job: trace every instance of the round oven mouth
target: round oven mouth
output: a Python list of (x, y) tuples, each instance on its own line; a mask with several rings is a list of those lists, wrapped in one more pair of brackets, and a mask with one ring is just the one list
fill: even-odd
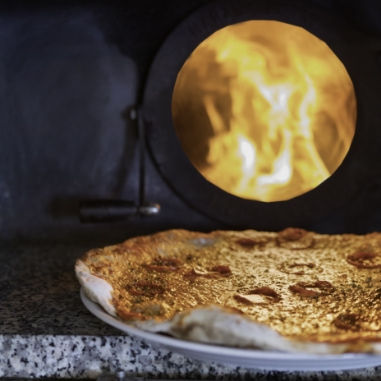
[(356, 120), (356, 100), (352, 82), (343, 64), (326, 44), (303, 28), (277, 21), (267, 20), (252, 20), (227, 26), (217, 31), (196, 47), (184, 64), (177, 76), (172, 99), (173, 124), (181, 145), (189, 159), (205, 179), (228, 193), (246, 199), (268, 202), (288, 200), (312, 190), (332, 175), (341, 164), (348, 151), (354, 136)]
[[(381, 123), (381, 113), (374, 94), (380, 94), (381, 86), (375, 51), (371, 48), (370, 39), (338, 16), (316, 6), (307, 5), (303, 2), (284, 3), (275, 1), (270, 3), (239, 0), (232, 2), (224, 0), (210, 3), (198, 9), (184, 20), (168, 37), (159, 50), (152, 64), (145, 86), (142, 107), (142, 117), (145, 127), (148, 146), (158, 170), (169, 185), (185, 202), (205, 215), (231, 228), (253, 228), (265, 230), (278, 230), (288, 226), (307, 227), (315, 221), (331, 213), (349, 201), (370, 178), (375, 157), (379, 156), (376, 144), (368, 144), (380, 140), (381, 131), (377, 128)], [(208, 181), (192, 163), (185, 152), (175, 129), (172, 112), (172, 98), (178, 75), (187, 59), (200, 43), (217, 31), (228, 26), (258, 20), (279, 22), (302, 28), (326, 43), (333, 52), (344, 65), (352, 81), (357, 103), (357, 113), (356, 130), (347, 155), (332, 175), (315, 188), (300, 195), (289, 199), (268, 202), (239, 197), (224, 190)]]

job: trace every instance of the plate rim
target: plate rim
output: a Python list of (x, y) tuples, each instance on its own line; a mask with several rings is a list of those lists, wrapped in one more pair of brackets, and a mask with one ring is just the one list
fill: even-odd
[[(143, 330), (128, 324), (109, 314), (98, 304), (91, 300), (85, 293), (82, 286), (80, 289), (80, 297), (85, 307), (96, 317), (105, 323), (125, 333), (145, 340), (149, 342), (161, 345), (165, 348), (178, 353), (186, 354), (187, 356), (195, 358), (188, 351), (219, 357), (225, 363), (227, 357), (240, 359), (240, 366), (242, 366), (242, 360), (247, 361), (262, 361), (267, 362), (272, 361), (283, 362), (290, 362), (290, 367), (284, 366), (259, 366), (259, 368), (270, 370), (318, 370), (322, 371), (331, 370), (339, 370), (357, 369), (362, 367), (377, 366), (381, 365), (381, 355), (375, 354), (355, 353), (333, 354), (322, 354), (294, 353), (259, 350), (248, 348), (239, 348), (199, 342), (188, 341)], [(291, 366), (291, 362), (297, 362), (302, 364), (297, 366)], [(258, 364), (253, 364), (253, 367), (258, 368)], [(233, 360), (232, 365), (238, 365)], [(310, 365), (305, 364), (304, 367), (302, 363), (309, 363)], [(250, 367), (250, 363), (244, 366)], [(210, 360), (217, 362), (217, 360)]]

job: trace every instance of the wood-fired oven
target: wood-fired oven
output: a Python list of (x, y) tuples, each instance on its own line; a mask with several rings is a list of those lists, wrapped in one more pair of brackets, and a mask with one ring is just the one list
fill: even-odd
[[(232, 368), (225, 364), (197, 363), (161, 348), (155, 349), (135, 336), (126, 336), (92, 316), (82, 305), (73, 262), (89, 248), (123, 241), (129, 237), (171, 228), (184, 228), (202, 231), (249, 228), (275, 231), (292, 226), (324, 233), (363, 233), (381, 230), (381, 3), (377, 0), (272, 0), (64, 1), (0, 1), (0, 378), (94, 378), (105, 372), (126, 371), (126, 375), (186, 379), (256, 379), (257, 369)], [(279, 159), (294, 156), (280, 147), (296, 144), (329, 175), (317, 178), (310, 166), (305, 172), (315, 185), (294, 195), (260, 198), (262, 188), (255, 194), (230, 192), (224, 185), (243, 168), (248, 171), (233, 186), (241, 192), (242, 184), (260, 183), (269, 186), (269, 178), (284, 179), (291, 173), (299, 173)], [(324, 110), (313, 115), (314, 128), (299, 117), (318, 103), (313, 80), (317, 87), (329, 87), (324, 103), (335, 114), (345, 113), (344, 131), (330, 128), (335, 125)], [(316, 44), (334, 54), (332, 75), (314, 78), (329, 62), (318, 52), (306, 63), (303, 52)], [(379, 368), (350, 372), (311, 374), (311, 379), (351, 379), (379, 375)], [(288, 74), (291, 62), (298, 67), (297, 75), (292, 74), (297, 91), (281, 86), (273, 79)], [(300, 41), (298, 58), (282, 54), (295, 48), (290, 43), (301, 30), (313, 39)], [(267, 376), (259, 370), (260, 378), (293, 379), (293, 373), (272, 372)], [(277, 111), (292, 101), (299, 107), (287, 109), (286, 120)], [(218, 50), (209, 39), (216, 35), (226, 50)], [(235, 48), (242, 45), (244, 53), (255, 50), (256, 56), (239, 55)], [(332, 144), (315, 148), (311, 143), (328, 139)], [(346, 136), (339, 156), (332, 155), (341, 144), (340, 135)], [(238, 153), (227, 149), (234, 135)], [(227, 171), (214, 157), (222, 157), (231, 169)], [(290, 135), (288, 126), (296, 125), (300, 135)], [(257, 152), (272, 152), (277, 159), (273, 161)], [(302, 185), (304, 177), (291, 176), (295, 185)], [(266, 140), (269, 135), (287, 137), (275, 142)], [(259, 77), (257, 67), (274, 76)], [(343, 77), (348, 93), (342, 94), (340, 83)], [(259, 123), (256, 118), (265, 114), (274, 115)], [(181, 74), (191, 61), (191, 74)], [(242, 105), (250, 105), (243, 116), (239, 111)], [(304, 168), (304, 158), (292, 161)], [(258, 100), (261, 108), (249, 108)], [(261, 166), (261, 178), (253, 176)], [(220, 169), (209, 176), (214, 165)], [(262, 86), (248, 87), (250, 81)], [(275, 100), (275, 110), (267, 107)], [(308, 77), (306, 67), (313, 69)], [(303, 138), (313, 136), (306, 144)]]
[[(379, 229), (380, 221), (379, 173), (378, 169), (381, 115), (378, 99), (381, 87), (380, 72), (380, 38), (379, 7), (376, 2), (326, 2), (238, 1), (195, 2), (185, 4), (141, 5), (120, 4), (111, 6), (96, 2), (92, 6), (78, 5), (26, 5), (17, 8), (6, 2), (2, 3), (3, 25), (3, 103), (1, 186), (1, 230), (5, 236), (93, 235), (103, 231), (106, 236), (120, 231), (133, 233), (175, 227), (199, 229), (228, 228), (250, 228), (276, 230), (292, 225), (324, 232), (364, 232)], [(245, 22), (251, 20), (273, 20), (302, 27), (326, 43), (344, 65), (352, 81), (356, 98), (356, 125), (354, 137), (346, 157), (333, 175), (316, 188), (297, 197), (273, 202), (266, 202), (234, 196), (207, 181), (191, 163), (181, 146), (173, 124), (172, 99), (175, 82), (180, 69), (195, 48), (211, 34), (229, 25)], [(90, 224), (82, 225), (79, 221), (79, 214)], [(328, 133), (322, 128), (320, 134)]]
[[(171, 1), (164, 4), (145, 2), (119, 2), (107, 5), (103, 2), (52, 4), (45, 2), (17, 6), (11, 2), (1, 2), (2, 38), (2, 117), (0, 161), (0, 229), (2, 237), (88, 239), (101, 236), (110, 241), (132, 235), (175, 227), (205, 230), (220, 228), (248, 228), (278, 230), (290, 225), (328, 233), (356, 232), (361, 233), (381, 229), (380, 159), (381, 119), (379, 96), (381, 89), (381, 40), (380, 5), (375, 1), (244, 1), (195, 1)], [(206, 180), (191, 162), (182, 147), (173, 122), (172, 98), (177, 76), (184, 63), (201, 42), (223, 27), (255, 20), (275, 21), (303, 28), (327, 44), (344, 66), (353, 84), (356, 101), (355, 132), (348, 151), (342, 162), (329, 178), (313, 189), (297, 197), (271, 202), (235, 196)], [(323, 128), (317, 134), (323, 135), (329, 133)]]

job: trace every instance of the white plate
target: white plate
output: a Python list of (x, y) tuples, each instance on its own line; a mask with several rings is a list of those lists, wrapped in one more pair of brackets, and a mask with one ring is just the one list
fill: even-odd
[(87, 309), (98, 318), (108, 324), (126, 333), (140, 338), (152, 343), (159, 344), (163, 347), (171, 351), (205, 362), (212, 362), (265, 370), (292, 371), (314, 371), (345, 370), (363, 368), (381, 365), (381, 355), (354, 354), (328, 355), (297, 354), (280, 352), (275, 352), (227, 347), (186, 341), (162, 335), (141, 330), (125, 323), (113, 317), (105, 312), (100, 306), (89, 299), (81, 289), (81, 299)]

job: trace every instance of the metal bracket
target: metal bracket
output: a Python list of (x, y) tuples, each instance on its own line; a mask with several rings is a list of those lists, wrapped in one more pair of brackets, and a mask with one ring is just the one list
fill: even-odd
[(146, 147), (144, 123), (138, 106), (134, 106), (129, 111), (129, 119), (136, 124), (138, 133), (139, 165), (139, 190), (138, 201), (106, 199), (98, 200), (88, 200), (80, 202), (79, 211), (80, 221), (85, 223), (90, 222), (94, 223), (101, 222), (111, 222), (124, 220), (136, 216), (152, 216), (157, 215), (160, 211), (160, 205), (156, 203), (147, 203), (146, 199), (145, 178), (145, 162), (147, 149)]

